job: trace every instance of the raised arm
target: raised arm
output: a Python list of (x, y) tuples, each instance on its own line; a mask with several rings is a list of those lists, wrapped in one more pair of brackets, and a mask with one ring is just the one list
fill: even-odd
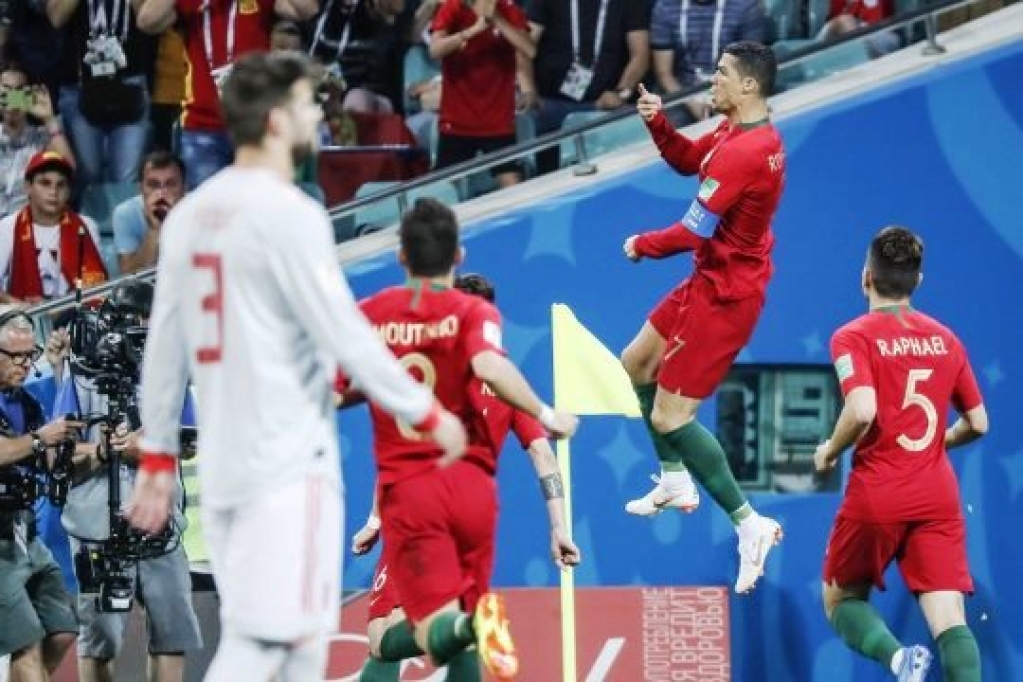
[(319, 0), (275, 0), (274, 7), (275, 14), (280, 18), (295, 21), (304, 21), (312, 18), (316, 16), (320, 9), (320, 5)]
[(651, 137), (665, 162), (682, 175), (692, 175), (699, 172), (701, 164), (713, 145), (714, 133), (709, 133), (695, 140), (690, 139), (675, 129), (663, 112), (663, 103), (661, 97), (646, 90), (642, 82), (639, 86), (640, 96), (637, 102), (637, 109), (646, 124)]
[(136, 23), (139, 29), (145, 33), (152, 35), (158, 35), (174, 24), (177, 19), (177, 13), (175, 7), (175, 0), (133, 0), (133, 4), (136, 14)]

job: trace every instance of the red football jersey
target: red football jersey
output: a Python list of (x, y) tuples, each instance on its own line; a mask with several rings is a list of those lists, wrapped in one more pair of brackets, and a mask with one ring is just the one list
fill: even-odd
[(542, 424), (534, 417), (509, 405), (495, 395), (491, 389), (482, 382), (474, 378), (472, 384), (470, 401), (476, 412), (482, 416), (482, 442), (486, 447), (487, 460), (479, 462), (492, 473), (496, 473), (497, 461), (509, 432), (514, 432), (523, 450), (528, 450), (529, 445), (537, 439), (547, 438), (548, 434)]
[[(442, 61), (442, 92), (439, 116), (439, 129), (442, 133), (470, 137), (491, 137), (515, 134), (516, 50), (497, 28), (491, 27), (470, 39), (463, 48), (444, 57)], [(477, 20), (477, 14), (461, 0), (445, 0), (434, 17), (431, 29), (451, 35), (470, 28)], [(514, 28), (528, 31), (528, 22), (524, 13), (512, 0), (497, 0), (496, 11)]]
[(732, 124), (726, 119), (713, 131), (696, 140), (690, 140), (676, 131), (662, 114), (649, 123), (654, 140), (666, 162), (682, 174), (698, 173), (700, 184), (698, 193), (681, 222), (667, 229), (643, 235), (636, 245), (643, 256), (658, 258), (695, 248), (694, 274), (708, 277), (720, 299), (731, 300), (763, 293), (773, 271), (771, 256), (774, 240), (771, 224), (785, 186), (786, 164), (782, 140), (775, 127), (768, 122), (751, 127)]
[(840, 513), (849, 518), (884, 523), (961, 517), (957, 482), (943, 443), (951, 404), (962, 413), (978, 406), (983, 401), (964, 347), (954, 333), (935, 320), (907, 307), (874, 310), (841, 327), (832, 337), (831, 352), (844, 395), (858, 387), (873, 387), (877, 396), (877, 413), (871, 428), (856, 445), (851, 475)]
[[(432, 287), (428, 285), (389, 288), (360, 302), (362, 310), (387, 346), (415, 378), (431, 387), (436, 397), (444, 407), (461, 419), (469, 431), (470, 445), (466, 456), (480, 462), (489, 461), (479, 416), (470, 400), (474, 375), (471, 368), (471, 360), (485, 350), (501, 351), (500, 313), (485, 300), (453, 289)], [(385, 485), (414, 475), (434, 466), (442, 451), (437, 446), (412, 428), (370, 403), (374, 435), (374, 445), (380, 484)]]
[(830, 4), (828, 16), (829, 20), (843, 14), (855, 17), (867, 24), (876, 24), (895, 14), (894, 2), (890, 0), (830, 0)]
[[(204, 0), (176, 0), (175, 8), (180, 18), (187, 65), (182, 128), (186, 130), (209, 131), (222, 131), (224, 127), (221, 117), (219, 95), (210, 70), (227, 66), (247, 53), (268, 51), (271, 28), (274, 21), (274, 0), (233, 0), (229, 2), (211, 3)], [(216, 8), (212, 11), (208, 10), (209, 5)]]

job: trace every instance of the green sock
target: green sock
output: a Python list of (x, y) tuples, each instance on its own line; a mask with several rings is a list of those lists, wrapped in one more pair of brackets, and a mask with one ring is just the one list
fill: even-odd
[(454, 655), (448, 662), (447, 666), (448, 670), (446, 679), (449, 682), (481, 682), (481, 668), (479, 656), (475, 648), (467, 648)]
[(407, 620), (403, 619), (388, 628), (382, 637), (380, 643), (380, 659), (384, 661), (399, 661), (418, 656), (423, 653), (416, 643), (411, 625)]
[(937, 637), (937, 641), (944, 678), (948, 682), (980, 682), (982, 678), (980, 654), (976, 641), (969, 627), (965, 625), (950, 627)]
[(400, 663), (396, 661), (385, 661), (369, 656), (366, 660), (361, 670), (358, 682), (398, 682), (400, 677)]
[(465, 613), (452, 611), (443, 613), (437, 616), (431, 624), (428, 633), (428, 642), (429, 652), (434, 662), (439, 666), (444, 665), (457, 654), (475, 642), (475, 635), (472, 630), (470, 619)]
[(892, 634), (873, 606), (861, 599), (846, 599), (838, 604), (833, 610), (830, 621), (834, 629), (850, 648), (859, 653), (880, 663), (886, 670), (890, 670), (892, 658), (902, 645)]
[(683, 453), (685, 464), (691, 473), (736, 524), (751, 513), (746, 499), (728, 466), (727, 458), (717, 439), (696, 420), (662, 436), (677, 453)]
[(684, 471), (686, 468), (682, 460), (682, 454), (677, 452), (665, 439), (662, 435), (653, 428), (650, 417), (652, 412), (657, 389), (656, 383), (633, 386), (639, 402), (643, 420), (651, 437), (657, 456), (664, 471)]

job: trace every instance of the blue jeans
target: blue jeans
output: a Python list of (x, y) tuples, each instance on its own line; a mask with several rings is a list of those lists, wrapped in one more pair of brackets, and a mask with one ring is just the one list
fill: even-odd
[(234, 155), (233, 147), (226, 133), (201, 131), (182, 130), (180, 133), (179, 154), (185, 166), (187, 188), (191, 190), (232, 162)]
[[(138, 181), (138, 174), (147, 143), (149, 112), (149, 94), (146, 90), (146, 112), (140, 120), (134, 123), (109, 128), (92, 126), (79, 111), (80, 86), (76, 85), (61, 85), (58, 108), (67, 131), (76, 157), (76, 185), (80, 187), (101, 183), (132, 183)], [(125, 82), (146, 87), (145, 76), (133, 76), (125, 78)]]

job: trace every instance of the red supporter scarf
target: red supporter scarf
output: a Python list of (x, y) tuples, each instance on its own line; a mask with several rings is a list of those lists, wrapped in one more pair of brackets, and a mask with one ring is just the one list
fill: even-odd
[[(84, 230), (85, 237), (82, 252), (81, 274), (83, 287), (91, 287), (106, 281), (107, 274), (98, 249), (81, 216), (67, 209), (60, 219), (59, 227), (60, 231), (59, 254), (61, 272), (68, 283), (73, 285), (79, 274), (78, 249), (78, 232), (80, 228)], [(39, 269), (38, 252), (34, 237), (33, 221), (30, 206), (25, 206), (16, 217), (9, 294), (19, 299), (39, 298), (43, 296), (42, 279)]]

